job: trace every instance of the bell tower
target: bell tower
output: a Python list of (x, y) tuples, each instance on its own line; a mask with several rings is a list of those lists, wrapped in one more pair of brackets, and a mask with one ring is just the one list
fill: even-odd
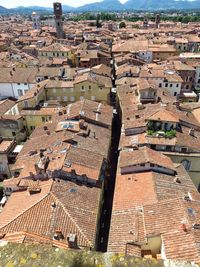
[(63, 27), (62, 14), (62, 4), (59, 2), (55, 2), (53, 3), (54, 11), (54, 15), (56, 26), (56, 31), (58, 40), (59, 39), (63, 39), (64, 37)]
[(33, 12), (31, 16), (32, 17), (33, 27), (33, 28), (38, 30), (40, 27), (40, 16), (35, 12)]
[(157, 30), (159, 27), (159, 26), (161, 19), (160, 14), (156, 14), (155, 21)]

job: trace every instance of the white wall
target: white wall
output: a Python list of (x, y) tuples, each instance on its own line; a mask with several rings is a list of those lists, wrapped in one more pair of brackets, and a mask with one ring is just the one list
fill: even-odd
[[(178, 82), (180, 83), (174, 82), (175, 83), (169, 82), (162, 82), (162, 88), (164, 88), (173, 96), (175, 96), (175, 92), (177, 96), (178, 94), (179, 96), (181, 89), (181, 84), (183, 83)], [(167, 83), (167, 87), (165, 86)]]
[(28, 84), (30, 83), (24, 84), (25, 83), (16, 84), (18, 83), (13, 83), (12, 85), (13, 87), (14, 95), (17, 99), (18, 98), (20, 97), (18, 91), (18, 90), (22, 90), (23, 96), (26, 92), (27, 89), (27, 91), (29, 90), (35, 85), (33, 84)]
[(7, 97), (12, 97), (19, 98), (18, 90), (22, 90), (22, 94), (24, 95), (26, 91), (24, 90), (29, 90), (35, 85), (33, 84), (26, 84), (26, 85), (23, 83), (19, 84), (15, 83), (0, 83), (0, 96)]
[(153, 58), (153, 55), (151, 51), (139, 51), (138, 56), (144, 60), (144, 61), (149, 63), (152, 62)]
[(173, 175), (174, 173), (174, 171), (169, 169), (164, 168), (160, 166), (154, 165), (154, 167), (152, 167), (151, 168), (150, 163), (146, 163), (145, 166), (136, 165), (132, 166), (122, 167), (121, 170), (121, 174), (129, 173), (140, 172), (149, 171), (149, 170), (165, 173)]
[(13, 84), (5, 83), (0, 83), (0, 96), (6, 97), (10, 96), (14, 97), (14, 91), (12, 85)]

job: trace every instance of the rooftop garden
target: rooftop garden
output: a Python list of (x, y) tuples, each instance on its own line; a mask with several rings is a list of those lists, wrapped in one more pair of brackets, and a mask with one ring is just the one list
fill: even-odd
[(167, 124), (164, 124), (164, 127), (162, 123), (160, 125), (156, 125), (156, 123), (152, 122), (149, 121), (147, 125), (147, 132), (146, 132), (148, 136), (156, 137), (173, 138), (176, 136), (176, 130), (171, 127), (170, 128), (165, 125)]

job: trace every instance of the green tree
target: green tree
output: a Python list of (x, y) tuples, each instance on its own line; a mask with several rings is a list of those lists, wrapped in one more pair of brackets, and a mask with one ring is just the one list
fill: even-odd
[(126, 28), (126, 24), (123, 20), (121, 23), (120, 21), (119, 28)]

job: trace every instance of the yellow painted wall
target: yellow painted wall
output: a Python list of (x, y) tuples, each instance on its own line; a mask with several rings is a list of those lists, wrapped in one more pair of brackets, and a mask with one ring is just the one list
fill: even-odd
[(38, 55), (42, 57), (48, 57), (46, 58), (50, 57), (57, 58), (55, 57), (62, 58), (68, 58), (68, 59), (73, 61), (71, 62), (75, 62), (75, 58), (74, 51), (71, 50), (67, 52), (57, 51), (55, 52), (51, 51), (53, 52), (49, 51), (40, 51), (39, 50)]
[(156, 236), (148, 238), (148, 243), (146, 245), (142, 245), (141, 249), (144, 250), (151, 250), (152, 256), (156, 257), (156, 254), (160, 254), (161, 252), (161, 247), (162, 241), (160, 236)]
[[(78, 98), (80, 98), (80, 96), (84, 96), (84, 98), (92, 100), (91, 99), (91, 97), (94, 96), (96, 97), (95, 101), (100, 101), (104, 103), (108, 103), (109, 98), (108, 96), (110, 92), (111, 88), (101, 87), (97, 84), (86, 81), (79, 83), (74, 85), (75, 91)], [(82, 87), (83, 86), (84, 86), (85, 92), (83, 92), (81, 91)], [(91, 90), (90, 88), (89, 86), (91, 86)]]
[(43, 89), (41, 90), (40, 88), (41, 91), (35, 96), (25, 100), (23, 100), (17, 103), (18, 108), (19, 112), (23, 110), (23, 109), (27, 107), (25, 103), (26, 102), (28, 102), (28, 108), (33, 108), (41, 101), (45, 101), (46, 99), (45, 90)]
[(176, 52), (153, 52), (153, 60), (157, 60), (158, 59), (163, 60), (167, 60), (169, 57), (177, 55), (176, 54)]
[[(62, 89), (64, 88), (58, 88), (50, 89), (46, 88), (46, 94), (47, 100), (56, 100), (63, 101), (67, 103), (73, 102), (81, 99), (82, 96), (85, 99), (93, 100), (101, 102), (106, 103), (107, 103), (109, 99), (108, 95), (109, 95), (111, 88), (108, 88), (102, 87), (102, 89), (96, 84), (87, 81), (74, 85), (74, 88), (68, 88)], [(73, 101), (71, 99), (71, 97), (75, 97)], [(82, 86), (84, 86), (84, 91), (82, 90)], [(92, 99), (92, 96), (95, 96), (95, 99)], [(67, 100), (65, 100), (66, 98), (67, 96)]]
[[(50, 121), (52, 117), (51, 115), (27, 115), (25, 116), (24, 116), (26, 124), (27, 130), (28, 130), (28, 134), (31, 134), (33, 130), (32, 126), (33, 127), (35, 127), (35, 128), (42, 125), (46, 122)], [(44, 119), (46, 121), (43, 121), (43, 117)]]
[(188, 172), (193, 182), (197, 188), (199, 187), (200, 183), (200, 160), (199, 155), (193, 156), (191, 156), (188, 154), (184, 156), (180, 155), (169, 155), (173, 162), (176, 163), (180, 163), (185, 159), (191, 162), (190, 168), (189, 172)]
[[(24, 127), (24, 123), (22, 118), (20, 119), (18, 119), (17, 122), (16, 128), (14, 127), (10, 127), (11, 124), (13, 124), (15, 123), (11, 123), (13, 122), (11, 120), (7, 127), (6, 126), (2, 126), (5, 124), (0, 125), (0, 136), (4, 137), (5, 138), (15, 138), (17, 142), (18, 143), (19, 143), (24, 140), (26, 139), (26, 132), (20, 132)], [(14, 135), (13, 136), (13, 131), (16, 134)]]

